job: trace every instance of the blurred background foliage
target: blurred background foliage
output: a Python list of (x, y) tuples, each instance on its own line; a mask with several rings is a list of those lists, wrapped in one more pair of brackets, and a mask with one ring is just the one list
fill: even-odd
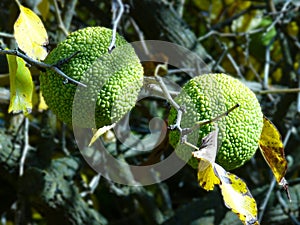
[[(226, 72), (240, 79), (256, 92), (264, 113), (279, 129), (283, 138), (289, 166), (287, 177), (293, 202), (289, 203), (281, 189), (275, 185), (270, 170), (258, 152), (252, 160), (233, 172), (245, 180), (251, 192), (257, 201), (259, 217), (263, 224), (300, 224), (300, 188), (299, 184), (300, 160), (299, 114), (300, 108), (300, 44), (299, 39), (300, 15), (299, 11), (300, 1), (272, 0), (257, 0), (253, 1), (233, 0), (124, 0), (125, 12), (117, 30), (130, 42), (141, 40), (140, 38), (165, 40), (184, 45), (201, 56), (211, 72)], [(241, 224), (237, 217), (226, 209), (217, 188), (212, 192), (202, 191), (197, 182), (196, 172), (187, 166), (166, 181), (146, 187), (132, 187), (116, 184), (98, 176), (84, 161), (79, 152), (71, 128), (58, 121), (52, 113), (39, 105), (39, 69), (30, 68), (35, 84), (36, 93), (34, 97), (35, 106), (32, 113), (26, 118), (21, 114), (12, 115), (7, 113), (9, 98), (9, 80), (5, 56), (0, 54), (0, 224), (182, 224), (194, 225), (199, 224)], [(49, 36), (49, 50), (66, 37), (57, 18), (60, 16), (66, 29), (70, 32), (84, 27), (98, 25), (112, 28), (112, 2), (97, 0), (24, 0), (20, 2), (35, 11), (42, 18)], [(130, 116), (131, 130), (142, 139), (150, 135), (149, 122), (154, 116), (166, 120), (169, 108), (167, 102), (156, 98), (148, 98), (137, 103)], [(139, 165), (151, 164), (163, 159), (173, 150), (168, 144), (167, 136), (156, 148), (149, 152), (135, 152), (108, 135), (102, 141), (115, 157), (123, 159), (132, 164)], [(0, 46), (12, 49), (16, 48), (13, 36), (13, 25), (19, 13), (16, 3), (11, 0), (1, 0), (0, 5)], [(30, 148), (24, 165), (25, 171), (23, 176), (18, 175), (23, 148)], [(184, 84), (190, 76), (169, 76)], [(145, 65), (146, 70), (154, 65)]]

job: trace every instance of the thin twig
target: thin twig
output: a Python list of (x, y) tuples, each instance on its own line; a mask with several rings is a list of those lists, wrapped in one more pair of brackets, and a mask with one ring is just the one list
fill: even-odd
[(94, 176), (88, 185), (88, 190), (80, 193), (81, 197), (87, 197), (85, 196), (89, 195), (93, 194), (96, 189), (98, 186), (100, 181), (101, 175), (102, 174), (98, 174)]
[[(153, 84), (154, 83), (149, 83), (146, 81), (145, 80), (149, 80), (146, 78), (146, 79), (144, 78), (144, 84), (143, 88), (144, 87), (146, 91), (149, 91), (152, 95), (153, 96), (157, 96), (162, 98), (166, 97), (165, 96), (159, 85), (157, 83)], [(177, 91), (169, 91), (170, 96), (173, 98), (176, 98), (174, 97), (178, 96), (179, 92)], [(1, 98), (1, 94), (0, 92), (0, 96)], [(1, 103), (1, 99), (0, 97), (0, 101)]]
[(163, 69), (167, 70), (167, 65), (165, 64), (160, 64), (156, 66), (154, 75), (155, 79), (161, 88), (166, 98), (169, 102), (177, 111), (181, 110), (181, 108), (173, 99), (169, 93), (169, 91), (165, 85), (161, 77), (158, 75), (159, 69)]
[(161, 88), (163, 95), (167, 100), (175, 109), (177, 112), (177, 117), (176, 122), (175, 124), (170, 126), (171, 131), (172, 130), (176, 128), (181, 132), (182, 132), (181, 126), (180, 126), (183, 113), (185, 112), (185, 108), (183, 106), (179, 106), (174, 100), (171, 95), (169, 90), (167, 88), (162, 79), (158, 74), (159, 70), (162, 69), (167, 70), (167, 64), (158, 64), (155, 69), (154, 76), (155, 80)]
[(0, 32), (0, 37), (9, 38), (14, 38), (14, 35), (12, 34), (7, 33), (3, 32)]
[(197, 123), (192, 127), (192, 131), (193, 130), (202, 126), (213, 123), (219, 120), (224, 117), (229, 115), (229, 113), (230, 113), (234, 110), (240, 106), (238, 103), (225, 112), (209, 120), (195, 122)]
[(180, 131), (181, 139), (181, 143), (186, 145), (194, 149), (199, 150), (199, 147), (198, 147), (191, 143), (187, 141), (187, 135), (193, 132), (197, 129), (198, 129), (203, 126), (209, 124), (213, 123), (219, 120), (223, 117), (228, 116), (228, 114), (232, 112), (234, 110), (239, 107), (239, 104), (236, 104), (236, 105), (232, 107), (224, 113), (220, 114), (214, 118), (209, 120), (205, 120), (197, 122), (196, 123), (193, 127), (189, 128), (185, 128)]
[(293, 224), (298, 225), (300, 225), (300, 223), (295, 216), (291, 214), (291, 210), (287, 203), (286, 202), (283, 198), (279, 190), (278, 192), (277, 190), (276, 195), (277, 199), (282, 208), (284, 213), (289, 216), (289, 217), (293, 222)]
[(58, 0), (53, 0), (54, 5), (57, 19), (58, 20), (59, 28), (60, 28), (66, 37), (68, 35), (68, 31), (65, 26), (65, 25), (62, 20), (61, 16), (61, 12), (58, 6), (57, 1)]
[(200, 148), (195, 145), (191, 143), (186, 140), (182, 143), (196, 150), (200, 150), (198, 149)]
[(265, 8), (265, 6), (261, 6), (257, 5), (258, 6), (252, 5), (251, 6), (243, 10), (238, 13), (234, 14), (233, 16), (226, 19), (221, 22), (216, 24), (211, 27), (212, 30), (218, 30), (226, 26), (231, 25), (233, 21), (239, 19), (237, 18), (241, 17), (246, 14), (254, 10)]
[(24, 172), (24, 167), (27, 154), (30, 146), (29, 145), (29, 134), (28, 136), (29, 128), (29, 121), (27, 117), (25, 117), (24, 122), (25, 122), (24, 125), (24, 147), (22, 153), (22, 155), (20, 161), (19, 175), (22, 176)]
[[(276, 17), (269, 27), (266, 29), (265, 34), (269, 32), (283, 17), (284, 13), (287, 9), (288, 6), (291, 2), (291, 0), (287, 0), (280, 11), (280, 14), (277, 16)], [(273, 8), (272, 11), (273, 13), (277, 13), (276, 10), (275, 6), (274, 8), (272, 7)], [(273, 1), (270, 1), (272, 5), (273, 5)]]
[(270, 62), (270, 49), (271, 45), (269, 43), (267, 47), (266, 46), (265, 56), (265, 60), (264, 73), (264, 77), (263, 88), (268, 89), (269, 76)]
[(226, 46), (222, 44), (221, 48), (222, 48), (224, 49), (222, 53), (218, 59), (213, 65), (212, 67), (212, 71), (216, 71), (214, 70), (217, 69), (223, 60), (228, 51), (229, 50), (225, 47)]
[(243, 80), (245, 80), (244, 76), (243, 76), (241, 71), (239, 67), (235, 61), (230, 53), (228, 52), (226, 55), (229, 60), (233, 66), (236, 71), (238, 76)]
[(267, 206), (267, 204), (269, 201), (271, 194), (272, 193), (276, 183), (276, 180), (273, 176), (273, 178), (270, 185), (265, 198), (262, 204), (259, 209), (260, 209), (258, 221), (259, 221), (260, 224), (263, 218), (263, 216)]
[(200, 42), (210, 37), (211, 36), (215, 35), (221, 37), (233, 37), (233, 38), (246, 36), (257, 33), (264, 31), (267, 28), (258, 28), (256, 29), (250, 30), (246, 32), (242, 32), (228, 33), (222, 33), (218, 31), (214, 30), (210, 30), (209, 32), (202, 36), (197, 39)]
[[(124, 12), (124, 5), (121, 0), (113, 0), (112, 3), (113, 21), (112, 37), (110, 45), (108, 48), (108, 52), (111, 52), (115, 47), (116, 36), (117, 30), (118, 25)], [(115, 16), (116, 14), (117, 12), (117, 16)]]
[(76, 5), (78, 1), (79, 0), (70, 0), (70, 2), (67, 2), (69, 3), (65, 5), (65, 9), (66, 9), (64, 13), (63, 14), (63, 22), (65, 27), (67, 31), (70, 29), (71, 22), (73, 17)]
[(174, 4), (175, 4), (176, 10), (180, 18), (182, 18), (184, 10), (184, 8), (185, 0), (176, 0)]
[(287, 88), (285, 89), (273, 89), (265, 90), (257, 91), (253, 91), (257, 94), (263, 95), (266, 94), (278, 94), (293, 93), (298, 93), (300, 92), (300, 88)]
[[(227, 46), (222, 43), (216, 38), (217, 43), (219, 44), (222, 49), (224, 49), (225, 53), (226, 51), (226, 56), (229, 60), (236, 71), (239, 77), (243, 80), (245, 80), (244, 76), (242, 74), (242, 72), (241, 72), (239, 67), (236, 62), (233, 58), (231, 54), (229, 53), (228, 48)], [(213, 66), (216, 67), (216, 65)]]
[(55, 65), (50, 65), (34, 59), (29, 57), (26, 55), (22, 53), (17, 50), (5, 50), (0, 48), (0, 54), (4, 54), (13, 55), (17, 56), (25, 60), (28, 64), (36, 66), (38, 68), (49, 69), (54, 71), (59, 75), (66, 79), (66, 81), (69, 81), (75, 84), (85, 87), (87, 87), (86, 85), (68, 76), (61, 70)]
[(132, 24), (138, 35), (141, 42), (141, 43), (146, 55), (149, 55), (149, 51), (147, 45), (146, 45), (144, 36), (143, 32), (142, 32), (137, 24), (134, 19), (130, 18), (130, 20)]
[(67, 128), (65, 123), (62, 124), (62, 128), (61, 131), (62, 129), (61, 136), (61, 148), (65, 155), (68, 156), (70, 155), (70, 153), (67, 148), (66, 145), (66, 130)]

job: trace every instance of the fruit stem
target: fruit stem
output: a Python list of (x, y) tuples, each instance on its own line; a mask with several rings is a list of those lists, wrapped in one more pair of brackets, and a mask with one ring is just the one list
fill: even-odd
[(190, 129), (194, 130), (197, 129), (202, 126), (215, 122), (226, 116), (230, 115), (228, 114), (230, 113), (234, 110), (240, 106), (238, 103), (236, 105), (230, 108), (230, 109), (223, 113), (219, 115), (212, 119), (208, 120), (200, 121), (196, 122), (196, 124)]

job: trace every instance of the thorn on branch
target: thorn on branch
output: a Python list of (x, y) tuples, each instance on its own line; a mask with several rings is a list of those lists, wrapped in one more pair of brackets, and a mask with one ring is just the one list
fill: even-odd
[(81, 52), (79, 51), (77, 51), (71, 54), (71, 55), (64, 59), (58, 61), (54, 66), (59, 67), (68, 62), (78, 54)]
[(201, 121), (197, 122), (195, 126), (194, 125), (193, 129), (209, 124), (217, 121), (224, 117), (229, 115), (229, 113), (230, 113), (234, 110), (240, 106), (241, 105), (237, 103), (236, 105), (235, 105), (225, 112), (219, 115), (214, 118), (209, 120)]
[[(238, 103), (236, 105), (230, 108), (230, 109), (223, 113), (219, 115), (214, 118), (213, 119), (196, 122), (196, 123), (193, 127), (189, 128), (181, 128), (180, 133), (180, 141), (181, 143), (191, 147), (197, 150), (201, 149), (187, 141), (187, 135), (193, 132), (197, 129), (201, 127), (202, 126), (213, 123), (217, 121), (222, 118), (222, 117), (227, 116), (234, 110), (240, 106)], [(218, 129), (217, 126), (216, 129)]]

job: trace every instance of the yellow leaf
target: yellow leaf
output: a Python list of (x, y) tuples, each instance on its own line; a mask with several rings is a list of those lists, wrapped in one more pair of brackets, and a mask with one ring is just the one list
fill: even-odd
[(18, 113), (19, 112), (23, 112), (26, 114), (30, 113), (32, 108), (32, 102), (33, 84), (31, 74), (29, 70), (26, 66), (26, 64), (24, 60), (18, 57), (11, 55), (7, 55), (8, 65), (9, 65), (10, 83), (10, 93), (11, 91), (10, 99), (10, 103), (9, 107), (8, 112)]
[(43, 111), (48, 109), (48, 107), (44, 99), (41, 90), (39, 93), (39, 102), (38, 109), (39, 111)]
[(205, 137), (203, 138), (202, 143), (200, 150), (192, 152), (192, 156), (198, 159), (199, 160), (198, 171), (198, 175), (197, 173), (199, 183), (202, 188), (208, 191), (212, 190), (214, 189), (214, 185), (219, 184), (220, 184), (220, 180), (219, 179), (215, 174), (214, 168), (213, 168), (217, 152), (218, 134), (219, 129), (215, 125), (215, 130), (211, 132)]
[(235, 213), (236, 213), (242, 222), (247, 225), (259, 225), (259, 222), (257, 220), (257, 209), (256, 202), (249, 191), (245, 182), (237, 176), (226, 171), (220, 166), (217, 164), (215, 164), (215, 169), (219, 178), (221, 182), (219, 186), (220, 186), (224, 201), (227, 207), (231, 209)]
[(259, 142), (259, 146), (262, 154), (266, 161), (270, 167), (278, 183), (280, 183), (284, 177), (287, 169), (287, 162), (285, 158), (284, 150), (282, 141), (281, 140), (281, 136), (279, 132), (272, 122), (265, 117), (264, 116), (264, 121), (262, 133)]
[(296, 38), (298, 36), (299, 32), (299, 28), (296, 21), (293, 21), (287, 24), (287, 31), (289, 35)]
[(101, 136), (106, 132), (113, 128), (116, 124), (114, 122), (113, 124), (108, 126), (104, 126), (98, 129), (93, 136), (88, 146), (90, 146)]
[(218, 184), (220, 184), (220, 180), (215, 174), (215, 172), (212, 164), (208, 161), (204, 159), (203, 159), (199, 161), (198, 174), (197, 173), (198, 181), (199, 183), (202, 188), (208, 191), (213, 190), (215, 185)]
[(48, 38), (46, 30), (42, 22), (38, 16), (32, 11), (28, 8), (19, 5), (20, 14), (17, 20), (14, 25), (14, 35), (19, 48), (23, 51), (30, 57), (35, 59), (42, 60), (47, 56), (47, 51), (45, 46), (48, 42)]

